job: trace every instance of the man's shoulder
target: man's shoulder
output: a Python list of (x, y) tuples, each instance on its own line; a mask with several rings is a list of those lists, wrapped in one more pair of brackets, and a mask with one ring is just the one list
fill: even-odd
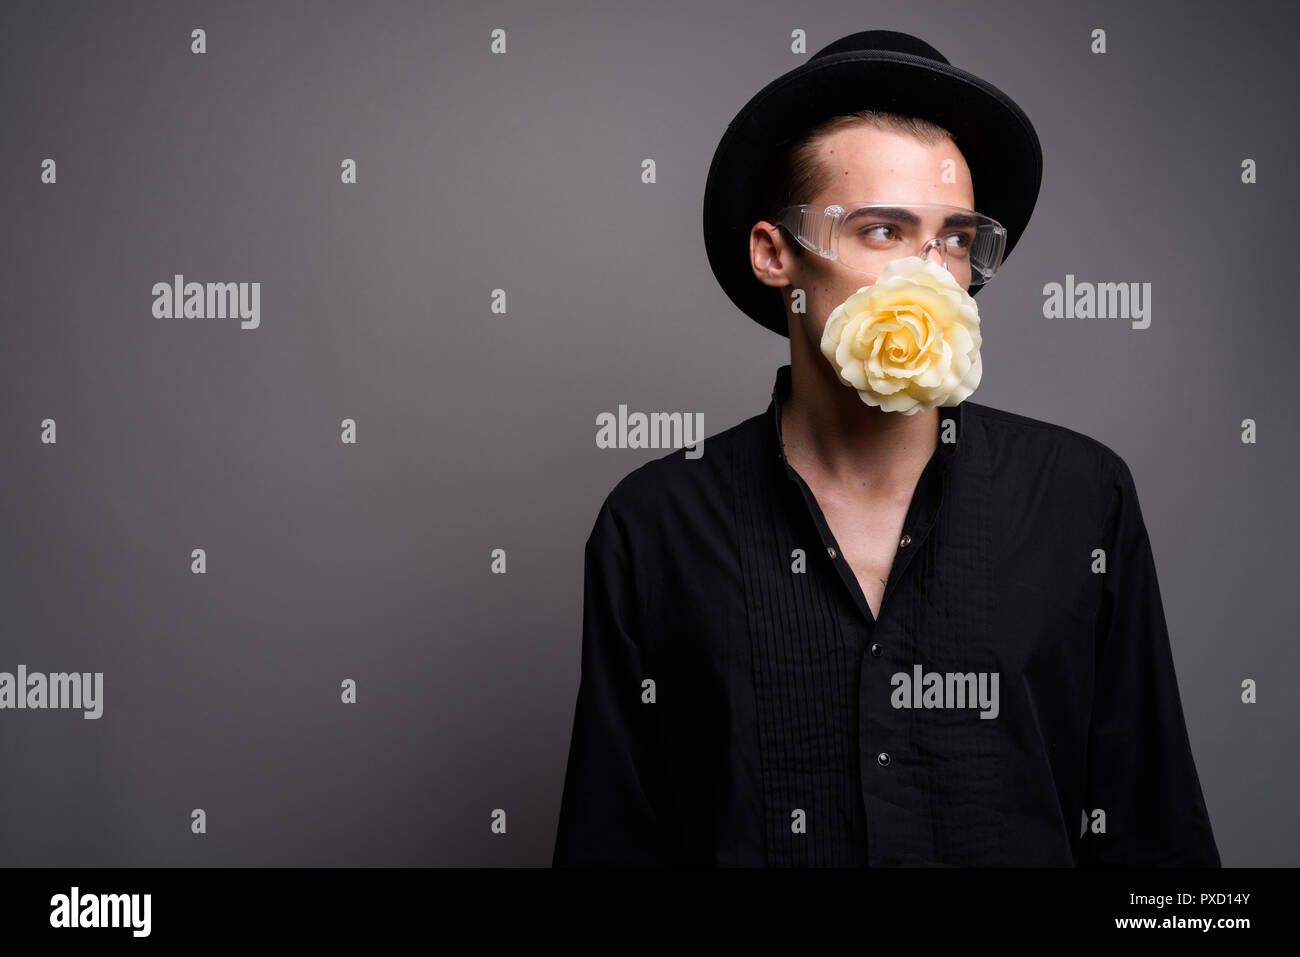
[(1090, 478), (1101, 476), (1116, 480), (1128, 476), (1128, 466), (1122, 456), (1110, 446), (1090, 434), (1053, 422), (967, 400), (964, 404), (967, 414), (979, 420), (996, 466), (1038, 469), (1048, 466), (1057, 468), (1065, 473)]
[(715, 434), (706, 436), (699, 451), (694, 447), (678, 448), (645, 462), (624, 475), (607, 494), (602, 508), (628, 520), (643, 519), (658, 521), (669, 515), (689, 512), (695, 506), (726, 495), (732, 479), (733, 463), (737, 454), (746, 454), (756, 448), (762, 417), (760, 413)]

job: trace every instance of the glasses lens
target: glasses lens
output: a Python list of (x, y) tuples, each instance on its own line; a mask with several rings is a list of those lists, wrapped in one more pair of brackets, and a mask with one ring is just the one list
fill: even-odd
[(927, 244), (926, 259), (945, 266), (961, 286), (968, 288), (986, 283), (1000, 266), (1006, 231), (993, 220), (980, 214), (949, 206), (918, 204), (906, 205), (872, 204), (849, 208), (838, 227), (837, 256), (847, 266), (877, 276), (891, 260), (918, 255)]

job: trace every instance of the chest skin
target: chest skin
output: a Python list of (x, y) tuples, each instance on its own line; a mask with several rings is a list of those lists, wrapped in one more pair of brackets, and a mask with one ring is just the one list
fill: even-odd
[(811, 481), (804, 479), (814, 495), (839, 548), (852, 570), (874, 617), (878, 619), (885, 589), (903, 531), (903, 525), (911, 502), (912, 492), (905, 497), (883, 498), (818, 482), (815, 478)]

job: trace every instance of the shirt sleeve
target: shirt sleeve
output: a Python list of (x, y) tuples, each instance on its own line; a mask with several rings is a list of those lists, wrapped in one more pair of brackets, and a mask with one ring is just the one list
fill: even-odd
[[(1106, 541), (1106, 568), (1096, 636), (1096, 668), (1084, 794), (1088, 828), (1081, 838), (1079, 866), (1106, 867), (1221, 867), (1220, 861), (1187, 734), (1153, 556), (1131, 472), (1122, 459), (1117, 459)], [(1106, 833), (1093, 833), (1092, 823), (1097, 808), (1105, 812)]]
[(643, 680), (655, 678), (651, 655), (640, 635), (627, 529), (607, 499), (600, 511), (585, 548), (581, 673), (552, 866), (670, 866), (678, 863), (672, 831), (665, 808), (665, 771), (657, 703), (643, 703)]

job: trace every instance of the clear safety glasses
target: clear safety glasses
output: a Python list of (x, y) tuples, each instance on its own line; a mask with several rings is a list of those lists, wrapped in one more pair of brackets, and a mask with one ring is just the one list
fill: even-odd
[(891, 260), (912, 255), (940, 262), (965, 289), (987, 283), (999, 269), (1005, 249), (1007, 230), (992, 218), (961, 207), (928, 203), (861, 202), (824, 206), (805, 204), (787, 207), (781, 211), (779, 224), (801, 245), (848, 268), (870, 275), (874, 281)]

